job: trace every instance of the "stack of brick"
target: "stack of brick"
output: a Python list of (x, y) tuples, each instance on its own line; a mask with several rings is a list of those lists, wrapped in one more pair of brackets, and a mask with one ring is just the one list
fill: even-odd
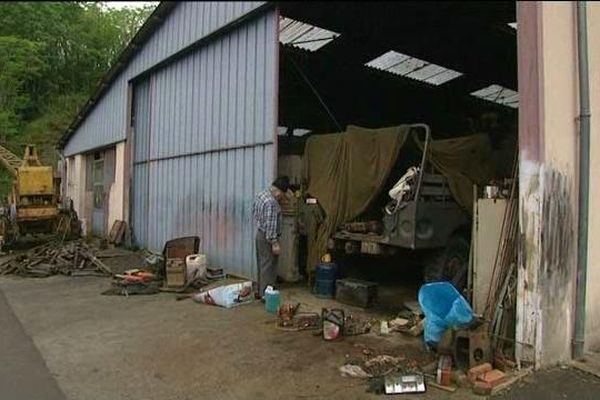
[(506, 377), (505, 373), (497, 369), (494, 369), (490, 363), (485, 363), (472, 368), (468, 371), (467, 376), (468, 380), (473, 386), (474, 393), (482, 395), (489, 395), (494, 387), (498, 385), (504, 381)]

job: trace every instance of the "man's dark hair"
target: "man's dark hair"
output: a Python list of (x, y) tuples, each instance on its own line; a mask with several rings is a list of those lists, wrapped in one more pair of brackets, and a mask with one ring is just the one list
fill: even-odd
[(272, 186), (273, 186), (281, 190), (281, 191), (286, 192), (289, 188), (290, 184), (289, 179), (287, 176), (280, 176), (273, 182)]

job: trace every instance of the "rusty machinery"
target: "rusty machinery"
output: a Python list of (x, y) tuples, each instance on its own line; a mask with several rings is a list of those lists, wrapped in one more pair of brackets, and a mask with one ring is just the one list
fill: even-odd
[(10, 245), (22, 235), (43, 233), (48, 234), (57, 234), (64, 238), (71, 238), (80, 236), (80, 226), (79, 221), (70, 201), (65, 203), (61, 202), (58, 193), (58, 186), (55, 181), (53, 168), (49, 166), (43, 166), (38, 158), (35, 146), (27, 144), (22, 160), (0, 145), (0, 162), (15, 178), (8, 199), (8, 204), (2, 207), (0, 214), (0, 246)]

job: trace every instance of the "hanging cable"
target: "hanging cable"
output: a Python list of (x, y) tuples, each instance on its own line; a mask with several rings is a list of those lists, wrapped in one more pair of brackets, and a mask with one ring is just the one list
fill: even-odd
[(288, 58), (296, 70), (303, 79), (310, 89), (319, 102), (333, 122), (337, 128), (340, 133), (343, 129), (331, 111), (322, 98), (319, 94), (315, 87), (297, 64), (291, 55), (288, 55), (287, 60)]

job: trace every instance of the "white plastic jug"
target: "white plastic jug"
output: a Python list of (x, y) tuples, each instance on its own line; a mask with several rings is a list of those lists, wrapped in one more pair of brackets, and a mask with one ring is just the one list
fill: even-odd
[(194, 279), (199, 278), (203, 278), (206, 276), (207, 268), (207, 259), (206, 255), (202, 254), (194, 254), (186, 257), (186, 267), (187, 272), (186, 276), (188, 282)]

